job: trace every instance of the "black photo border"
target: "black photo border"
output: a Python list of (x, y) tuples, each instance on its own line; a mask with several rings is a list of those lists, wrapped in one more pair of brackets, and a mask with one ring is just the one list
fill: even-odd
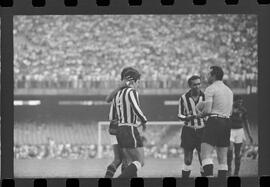
[[(173, 5), (162, 6), (161, 0), (142, 0), (141, 6), (129, 6), (129, 0), (110, 0), (109, 6), (97, 6), (97, 0), (78, 0), (76, 7), (65, 7), (65, 0), (46, 0), (45, 6), (41, 7), (34, 7), (31, 0), (12, 0), (12, 7), (0, 7), (1, 25), (1, 179), (2, 185), (29, 186), (44, 184), (44, 180), (48, 186), (77, 186), (79, 182), (81, 186), (108, 186), (111, 182), (92, 178), (93, 179), (66, 180), (66, 178), (41, 180), (36, 182), (32, 179), (14, 179), (13, 146), (14, 137), (13, 126), (14, 128), (13, 119), (14, 115), (13, 100), (14, 96), (13, 77), (13, 16), (20, 15), (83, 15), (106, 14), (254, 14), (258, 16), (258, 99), (258, 105), (259, 145), (258, 178), (241, 178), (242, 186), (260, 186), (264, 186), (269, 181), (270, 171), (270, 147), (268, 142), (270, 142), (269, 114), (270, 110), (270, 93), (269, 89), (270, 83), (270, 74), (269, 70), (270, 58), (270, 4), (260, 4), (255, 0), (240, 0), (237, 5), (227, 5), (225, 0), (207, 0), (206, 5), (194, 5), (192, 0), (175, 0)], [(136, 185), (143, 186), (162, 186), (166, 184), (180, 184), (181, 179), (168, 178), (164, 181), (160, 178), (145, 178), (142, 182), (140, 179), (131, 181), (131, 186)], [(130, 182), (126, 180), (114, 179), (111, 186), (128, 186)], [(197, 183), (206, 184), (203, 179), (198, 179), (189, 181), (188, 186), (195, 186), (200, 185)], [(209, 180), (210, 187), (212, 185), (211, 180)]]

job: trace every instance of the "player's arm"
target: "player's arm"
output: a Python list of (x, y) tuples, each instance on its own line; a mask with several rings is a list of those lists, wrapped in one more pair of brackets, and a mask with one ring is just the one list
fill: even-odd
[(140, 120), (143, 126), (145, 123), (146, 125), (147, 119), (141, 109), (139, 103), (137, 95), (137, 92), (135, 90), (131, 90), (130, 92), (129, 90), (128, 97), (130, 102), (133, 110)]
[(201, 112), (198, 117), (204, 117), (211, 114), (212, 107), (213, 103), (214, 91), (213, 87), (209, 86), (211, 87), (206, 88), (205, 93), (205, 101), (204, 101), (197, 106), (200, 106), (201, 108), (200, 112)]
[(250, 132), (252, 132), (250, 130), (250, 126), (249, 122), (247, 118), (247, 113), (245, 112), (243, 117), (244, 123), (244, 128), (247, 133), (248, 136), (251, 144), (253, 143), (253, 139)]
[(110, 121), (118, 119), (117, 118), (116, 107), (115, 100), (116, 99), (113, 99), (110, 107), (109, 118)]
[(184, 105), (182, 97), (182, 95), (179, 100), (178, 107), (178, 117), (177, 115), (178, 119), (179, 119), (183, 121), (187, 120), (186, 119), (186, 115), (184, 113)]
[(121, 90), (121, 89), (126, 87), (127, 85), (125, 80), (121, 82), (119, 86), (112, 91), (105, 99), (106, 102), (109, 103), (111, 102), (116, 95), (119, 90)]

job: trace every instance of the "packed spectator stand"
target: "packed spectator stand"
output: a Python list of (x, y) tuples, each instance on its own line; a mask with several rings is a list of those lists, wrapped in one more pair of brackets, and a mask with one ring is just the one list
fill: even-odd
[(94, 15), (90, 16), (16, 16), (14, 20), (14, 66), (15, 88), (64, 88), (73, 89), (84, 88), (88, 89), (95, 88), (113, 88), (119, 80), (120, 71), (127, 66), (135, 66), (142, 74), (142, 88), (179, 88), (186, 87), (186, 79), (193, 74), (205, 75), (210, 65), (219, 65), (223, 67), (225, 72), (225, 81), (232, 87), (238, 87), (245, 88), (251, 85), (257, 85), (257, 66), (258, 62), (257, 55), (257, 17), (253, 15), (113, 15)]

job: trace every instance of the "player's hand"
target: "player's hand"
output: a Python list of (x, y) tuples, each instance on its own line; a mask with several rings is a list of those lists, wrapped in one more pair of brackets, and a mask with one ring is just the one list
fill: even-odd
[(146, 130), (146, 123), (143, 123), (143, 122), (139, 125), (142, 126), (142, 131), (145, 132)]
[(207, 116), (207, 114), (206, 113), (202, 113), (200, 112), (197, 116), (197, 118), (203, 118)]
[(187, 121), (189, 121), (197, 117), (195, 116), (197, 115), (188, 115), (186, 118)]

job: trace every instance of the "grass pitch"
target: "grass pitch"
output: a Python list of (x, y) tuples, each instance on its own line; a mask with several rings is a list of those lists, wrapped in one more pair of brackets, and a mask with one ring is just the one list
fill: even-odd
[[(113, 160), (111, 159), (97, 159), (79, 160), (57, 159), (47, 159), (39, 160), (37, 159), (19, 160), (14, 159), (14, 176), (20, 178), (65, 178), (69, 177), (84, 178), (100, 178), (104, 176), (107, 165)], [(181, 177), (181, 170), (183, 163), (183, 159), (179, 158), (159, 159), (147, 158), (145, 161), (145, 165), (138, 174), (139, 177)], [(258, 175), (258, 160), (252, 160), (242, 159), (240, 174), (241, 177), (253, 177)], [(195, 158), (192, 165), (193, 169), (191, 175), (193, 177), (200, 176), (199, 162)], [(115, 177), (119, 175), (120, 168), (116, 172)], [(215, 175), (217, 174), (217, 170), (215, 167)], [(217, 162), (215, 159), (215, 165)]]

